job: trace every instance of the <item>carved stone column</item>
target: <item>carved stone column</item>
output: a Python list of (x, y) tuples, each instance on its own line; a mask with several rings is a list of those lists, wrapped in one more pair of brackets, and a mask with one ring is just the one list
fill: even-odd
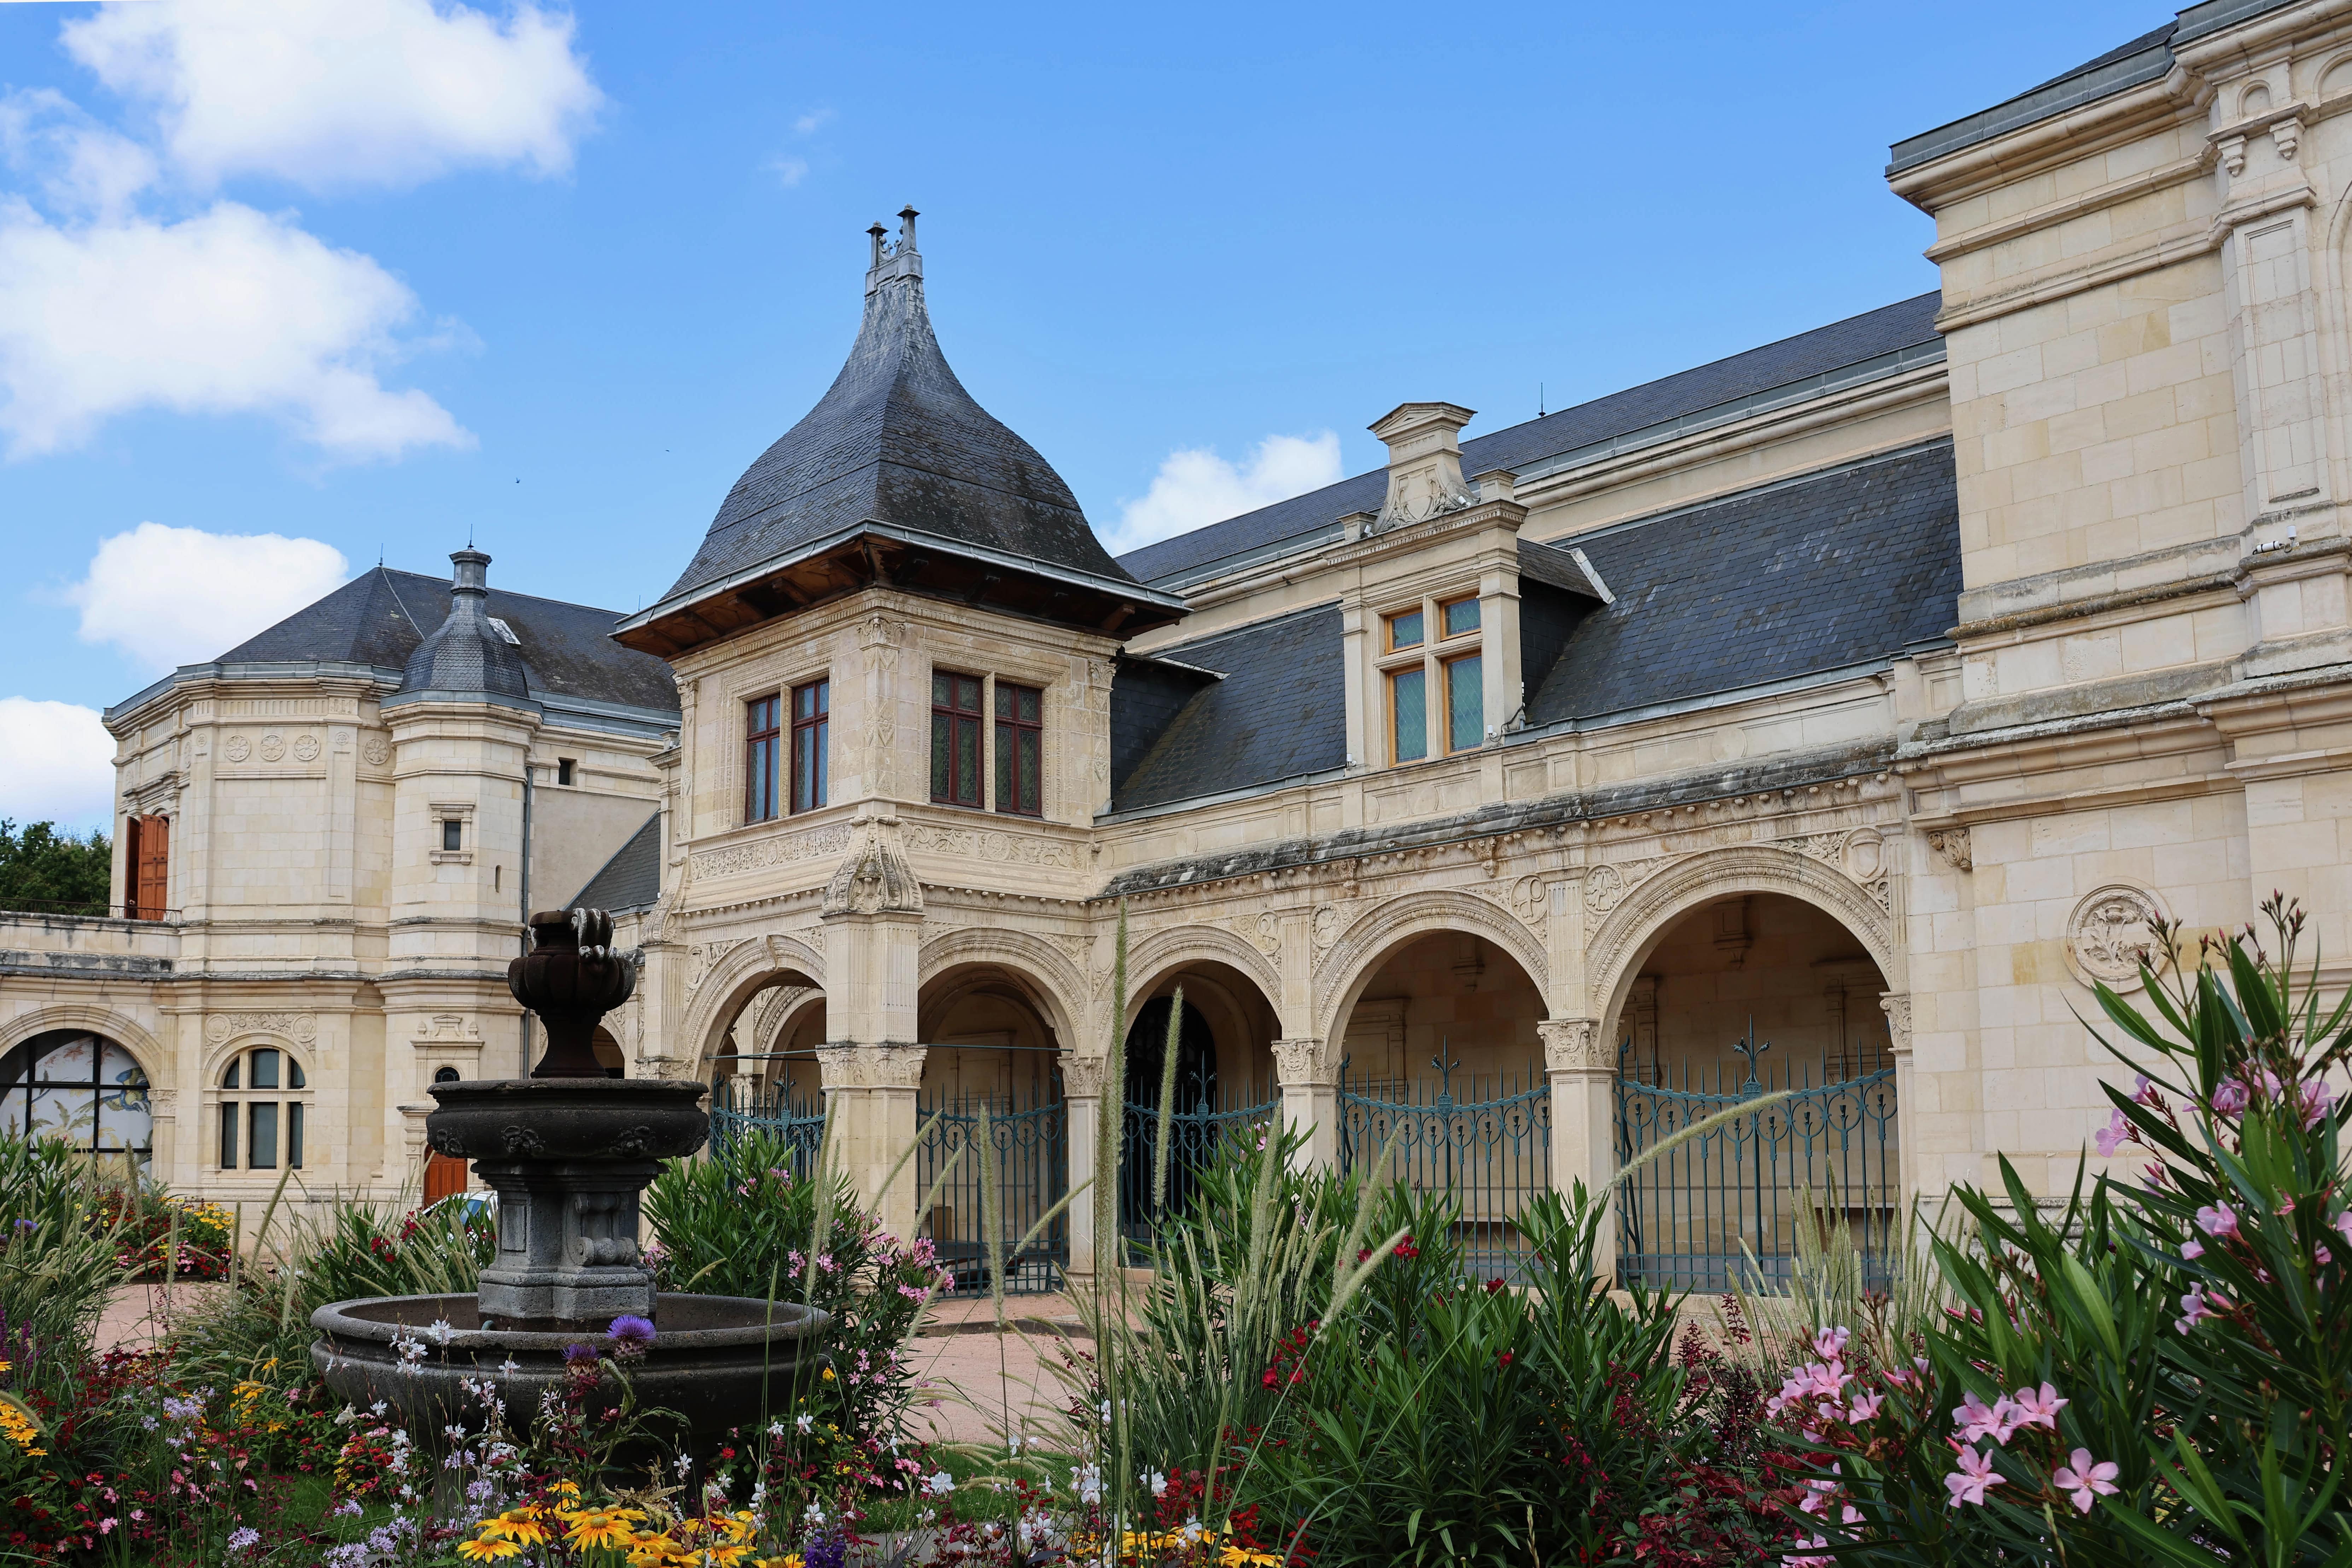
[[(1105, 1058), (1063, 1053), (1059, 1058), (1066, 1112), (1066, 1144), (1067, 1154), (1069, 1188), (1075, 1192), (1094, 1177), (1100, 1146), (1102, 1092)], [(1074, 1288), (1090, 1285), (1097, 1274), (1097, 1212), (1103, 1194), (1088, 1186), (1073, 1200), (1068, 1210), (1069, 1255), (1066, 1271)]]
[[(919, 1133), (916, 1100), (926, 1051), (917, 1042), (917, 1005), (923, 894), (903, 850), (896, 815), (888, 805), (862, 807), (854, 826), (856, 839), (824, 889), (820, 917), (826, 933), (827, 1027), (835, 1040), (818, 1051), (824, 1084), (835, 1116), (840, 1156), (860, 1201), (881, 1215), (887, 1230), (901, 1237), (912, 1237), (919, 1220), (917, 1160), (899, 1161)], [(883, 1184), (895, 1165), (900, 1173), (886, 1192)]]
[(1898, 1148), (1899, 1204), (1906, 1213), (1918, 1188), (1913, 1156), (1915, 1120), (1912, 998), (1909, 994), (1890, 992), (1881, 995), (1880, 1004), (1888, 1017), (1890, 1046), (1895, 1074), (1895, 1133)]
[[(861, 1201), (880, 1214), (887, 1232), (903, 1238), (915, 1235), (919, 1223), (917, 1159), (899, 1160), (920, 1131), (916, 1105), (927, 1048), (911, 1045), (869, 1046), (836, 1043), (817, 1047), (821, 1080), (834, 1121), (835, 1156)], [(884, 1184), (895, 1165), (900, 1172), (886, 1191)]]
[(1284, 1127), (1307, 1135), (1300, 1157), (1302, 1169), (1332, 1169), (1338, 1164), (1339, 1146), (1337, 1064), (1324, 1039), (1311, 1038), (1278, 1039), (1271, 1043), (1281, 1092)]
[(1616, 1254), (1616, 1227), (1610, 1185), (1616, 1173), (1614, 1086), (1616, 1078), (1614, 1054), (1603, 1040), (1598, 1018), (1575, 1017), (1544, 1020), (1538, 1024), (1552, 1100), (1552, 1183), (1565, 1195), (1580, 1183), (1602, 1204), (1602, 1216), (1596, 1237), (1592, 1264), (1597, 1276), (1614, 1280)]

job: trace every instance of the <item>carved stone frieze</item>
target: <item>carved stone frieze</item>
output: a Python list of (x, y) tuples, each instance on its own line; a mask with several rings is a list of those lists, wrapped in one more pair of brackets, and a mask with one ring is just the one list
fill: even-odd
[(820, 1063), (822, 1080), (826, 1089), (915, 1089), (919, 1087), (927, 1048), (918, 1045), (855, 1046), (835, 1045), (818, 1047), (815, 1053)]
[(1601, 1041), (1600, 1020), (1589, 1017), (1546, 1019), (1538, 1023), (1548, 1071), (1614, 1071), (1613, 1056)]
[(907, 848), (917, 853), (938, 854), (998, 864), (1076, 869), (1076, 849), (1067, 843), (992, 829), (954, 828), (916, 823), (903, 830)]
[(2105, 984), (2118, 992), (2138, 986), (2142, 955), (2153, 953), (2154, 926), (2164, 919), (2163, 910), (2150, 891), (2129, 884), (2112, 884), (2095, 890), (2077, 903), (2067, 922), (2063, 952), (2070, 967), (2085, 984)]
[(274, 1035), (308, 1044), (316, 1037), (317, 1023), (314, 1014), (286, 1012), (237, 1012), (209, 1015), (204, 1027), (207, 1038), (218, 1044), (238, 1035), (258, 1033)]
[(853, 835), (850, 824), (834, 823), (796, 834), (784, 834), (693, 855), (690, 869), (696, 877), (718, 877), (734, 875), (760, 868), (835, 856), (848, 848)]

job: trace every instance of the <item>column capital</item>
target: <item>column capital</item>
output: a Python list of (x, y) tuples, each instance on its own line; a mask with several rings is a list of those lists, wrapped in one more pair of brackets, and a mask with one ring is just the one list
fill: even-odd
[(919, 1087), (928, 1047), (918, 1045), (888, 1043), (879, 1045), (828, 1044), (815, 1048), (824, 1089), (912, 1089)]
[(1270, 1045), (1276, 1062), (1277, 1082), (1283, 1086), (1329, 1087), (1337, 1083), (1337, 1064), (1329, 1059), (1326, 1040), (1313, 1037), (1274, 1040)]
[(1107, 1058), (1101, 1056), (1086, 1056), (1065, 1052), (1058, 1057), (1058, 1065), (1062, 1075), (1065, 1099), (1074, 1100), (1095, 1100), (1101, 1099), (1103, 1080), (1107, 1067)]
[(1881, 994), (1880, 1005), (1889, 1019), (1890, 1049), (1895, 1056), (1907, 1058), (1912, 1050), (1912, 996), (1907, 993), (1890, 992)]
[(1614, 1074), (1616, 1064), (1601, 1036), (1601, 1020), (1590, 1017), (1566, 1017), (1542, 1020), (1538, 1023), (1548, 1073), (1592, 1072)]

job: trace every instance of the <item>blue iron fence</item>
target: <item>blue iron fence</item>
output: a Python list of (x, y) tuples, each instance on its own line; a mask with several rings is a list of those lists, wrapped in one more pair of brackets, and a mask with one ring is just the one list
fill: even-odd
[[(1158, 1232), (1158, 1214), (1180, 1215), (1192, 1200), (1200, 1168), (1213, 1162), (1229, 1142), (1254, 1149), (1261, 1133), (1267, 1133), (1279, 1125), (1279, 1096), (1258, 1103), (1217, 1107), (1206, 1099), (1170, 1117), (1171, 1149), (1165, 1209), (1155, 1209), (1153, 1192), (1160, 1124), (1158, 1106), (1126, 1100), (1119, 1193), (1119, 1227), (1130, 1258), (1138, 1264), (1148, 1263), (1148, 1251)], [(1244, 1089), (1239, 1098), (1255, 1099), (1254, 1093)]]
[[(1887, 1282), (1898, 1221), (1899, 1169), (1895, 1076), (1883, 1042), (1864, 1049), (1859, 1059), (1811, 1065), (1763, 1063), (1752, 1031), (1738, 1048), (1746, 1062), (1652, 1068), (1655, 1082), (1621, 1076), (1616, 1086), (1616, 1136), (1621, 1166), (1697, 1121), (1768, 1093), (1794, 1087), (1796, 1096), (1729, 1121), (1655, 1157), (1618, 1188), (1619, 1279), (1676, 1290), (1724, 1291), (1738, 1278), (1753, 1288), (1777, 1289), (1787, 1286), (1800, 1225), (1812, 1225), (1821, 1237), (1844, 1226), (1863, 1258), (1866, 1285), (1880, 1289)], [(1742, 1245), (1758, 1261), (1751, 1271)]]
[(822, 1101), (793, 1098), (780, 1089), (765, 1088), (751, 1079), (737, 1077), (714, 1083), (711, 1093), (709, 1146), (717, 1154), (748, 1133), (760, 1132), (781, 1138), (790, 1146), (790, 1168), (797, 1178), (812, 1173), (823, 1134), (824, 1112)]
[[(1016, 1245), (1068, 1191), (1066, 1106), (1061, 1100), (1024, 1107), (1009, 1097), (957, 1097), (918, 1102), (918, 1124), (924, 1130), (913, 1165), (918, 1197), (929, 1194), (950, 1160), (964, 1152), (919, 1222), (954, 1279), (949, 1295), (974, 1295), (989, 1290), (989, 1251), (983, 1222), (983, 1161), (992, 1163), (996, 1185), (996, 1226), (1007, 1294), (1049, 1293), (1058, 1289), (1068, 1259), (1068, 1211), (1065, 1209), (1024, 1248)], [(987, 1147), (981, 1143), (982, 1105), (987, 1108)]]
[(1454, 1237), (1476, 1279), (1519, 1279), (1528, 1251), (1513, 1225), (1529, 1198), (1550, 1188), (1551, 1095), (1539, 1068), (1522, 1075), (1458, 1076), (1435, 1062), (1438, 1079), (1352, 1086), (1343, 1073), (1338, 1100), (1339, 1157), (1343, 1170), (1370, 1170), (1394, 1138), (1388, 1179), (1411, 1188), (1449, 1192), (1459, 1205)]

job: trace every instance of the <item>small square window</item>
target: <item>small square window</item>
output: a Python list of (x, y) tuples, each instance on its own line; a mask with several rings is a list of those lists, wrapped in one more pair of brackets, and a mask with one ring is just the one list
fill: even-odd
[(562, 786), (572, 786), (575, 781), (575, 761), (568, 758), (558, 758), (556, 784)]
[(442, 826), (442, 847), (445, 852), (457, 852), (462, 849), (463, 824), (461, 819), (444, 819)]
[(1416, 610), (1390, 616), (1387, 623), (1389, 630), (1389, 648), (1392, 651), (1421, 646), (1424, 640), (1424, 616), (1421, 610)]
[(1480, 601), (1474, 596), (1451, 601), (1442, 607), (1443, 635), (1448, 638), (1477, 630), (1480, 626)]

